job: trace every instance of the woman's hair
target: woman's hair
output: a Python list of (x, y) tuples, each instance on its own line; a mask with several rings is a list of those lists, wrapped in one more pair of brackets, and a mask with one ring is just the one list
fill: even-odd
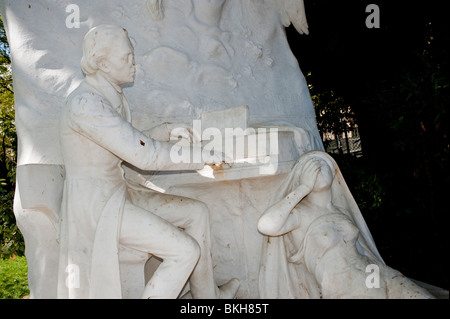
[(114, 47), (114, 43), (118, 43), (118, 40), (128, 39), (128, 34), (127, 30), (119, 26), (113, 25), (101, 25), (90, 29), (85, 36), (83, 42), (83, 56), (81, 60), (81, 68), (86, 75), (90, 75), (95, 73), (99, 69), (98, 64), (102, 59), (105, 59)]

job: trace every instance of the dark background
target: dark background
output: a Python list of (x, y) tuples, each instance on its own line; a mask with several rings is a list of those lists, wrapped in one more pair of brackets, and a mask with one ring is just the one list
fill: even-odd
[[(363, 155), (360, 159), (347, 154), (335, 156), (356, 200), (365, 203), (363, 214), (382, 256), (387, 264), (412, 278), (448, 289), (448, 222), (450, 190), (448, 164), (449, 152), (448, 127), (449, 95), (448, 47), (450, 42), (448, 13), (443, 2), (434, 1), (378, 0), (367, 1), (357, 0), (304, 0), (310, 35), (299, 35), (291, 25), (286, 31), (290, 45), (299, 62), (303, 74), (312, 73), (307, 78), (308, 84), (312, 84), (315, 92), (333, 91), (352, 107), (361, 137)], [(380, 7), (380, 28), (366, 28), (366, 6), (372, 3)], [(369, 197), (382, 198), (378, 205), (366, 204)]]

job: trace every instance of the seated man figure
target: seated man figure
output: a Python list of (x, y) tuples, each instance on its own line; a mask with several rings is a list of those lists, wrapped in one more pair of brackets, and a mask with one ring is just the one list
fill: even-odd
[[(163, 261), (145, 287), (142, 298), (177, 298), (189, 278), (193, 298), (233, 298), (239, 286), (239, 280), (233, 279), (219, 289), (216, 285), (213, 276), (213, 266), (210, 248), (208, 209), (203, 203), (190, 199), (164, 195), (156, 193), (144, 199), (128, 192), (121, 165), (124, 161), (142, 170), (161, 170), (175, 167), (170, 158), (171, 144), (148, 137), (131, 125), (130, 111), (121, 86), (134, 81), (135, 66), (133, 49), (126, 30), (118, 26), (104, 25), (91, 29), (84, 38), (81, 66), (86, 76), (85, 80), (70, 94), (62, 111), (60, 122), (60, 137), (66, 172), (60, 222), (60, 259), (58, 287), (58, 298), (122, 298), (118, 254), (118, 244), (159, 257)], [(176, 169), (202, 169), (204, 164), (177, 164)]]

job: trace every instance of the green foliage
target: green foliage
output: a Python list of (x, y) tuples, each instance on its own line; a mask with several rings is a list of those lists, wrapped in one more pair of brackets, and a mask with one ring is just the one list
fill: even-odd
[(337, 95), (334, 91), (315, 92), (314, 88), (310, 84), (310, 90), (315, 109), (319, 131), (323, 134), (330, 133), (338, 136), (346, 131), (350, 131), (355, 126), (354, 115), (351, 109), (350, 105), (346, 103), (342, 97)]
[(9, 257), (13, 255), (23, 255), (24, 251), (24, 243), (23, 238), (15, 222), (13, 207), (13, 202), (15, 187), (15, 177), (17, 146), (16, 145), (17, 137), (14, 119), (15, 119), (14, 108), (14, 94), (12, 84), (12, 78), (10, 66), (11, 61), (9, 55), (9, 49), (4, 30), (2, 21), (0, 18), (0, 120), (0, 258)]
[[(357, 127), (355, 113), (354, 113), (350, 104), (345, 101), (344, 98), (332, 90), (322, 90), (315, 87), (312, 83), (314, 83), (314, 79), (310, 72), (307, 76), (307, 80), (316, 115), (317, 125), (323, 141), (326, 150), (328, 148), (330, 143), (334, 141), (340, 141), (342, 137), (345, 137), (346, 145), (345, 149), (349, 152), (350, 146), (348, 136), (349, 132), (353, 132)], [(337, 145), (339, 153), (343, 154), (343, 149), (340, 142)]]
[(3, 192), (0, 196), (1, 205), (0, 208), (0, 258), (8, 258), (16, 255), (23, 256), (25, 251), (24, 241), (21, 233), (16, 224), (13, 209), (13, 204), (14, 192)]
[(29, 291), (27, 279), (27, 262), (25, 257), (16, 257), (18, 258), (6, 259), (0, 259), (0, 299), (18, 299), (23, 298), (29, 294)]
[(370, 219), (377, 220), (379, 216), (379, 212), (385, 208), (386, 193), (383, 176), (372, 167), (364, 157), (357, 157), (350, 155), (340, 155), (332, 154), (338, 164), (345, 179), (362, 213)]
[(12, 75), (10, 71), (10, 67), (11, 63), (9, 47), (2, 19), (0, 16), (0, 91), (5, 91), (5, 90), (9, 91), (13, 94), (12, 85)]
[[(422, 281), (435, 282), (447, 271), (444, 263), (433, 263), (433, 271), (424, 271), (430, 269), (429, 260), (436, 260), (443, 252), (448, 250), (447, 237), (448, 195), (450, 190), (449, 157), (450, 144), (448, 133), (449, 92), (448, 51), (445, 47), (433, 47), (433, 41), (427, 41), (423, 48), (405, 56), (405, 66), (394, 73), (387, 75), (385, 80), (374, 84), (361, 108), (365, 110), (372, 133), (372, 140), (363, 149), (371, 151), (369, 163), (380, 178), (385, 193), (383, 207), (378, 213), (379, 219), (387, 222), (379, 225), (380, 237), (391, 238), (385, 245), (396, 251), (387, 262), (394, 266), (398, 263), (403, 265), (414, 264), (418, 273), (423, 267)], [(437, 283), (445, 287), (448, 283), (448, 276), (446, 282)], [(424, 238), (429, 245), (424, 246)], [(415, 275), (409, 270), (410, 275)]]
[(385, 142), (383, 152), (390, 155), (382, 158), (381, 163), (390, 169), (393, 186), (406, 197), (410, 197), (411, 210), (426, 211), (430, 218), (434, 219), (438, 213), (444, 215), (446, 193), (449, 191), (449, 157), (450, 143), (448, 137), (449, 86), (448, 63), (448, 56), (444, 59), (445, 52), (432, 52), (432, 48), (427, 46), (425, 50), (416, 54), (408, 68), (396, 75), (395, 79), (382, 83), (380, 93), (372, 97), (372, 102), (367, 105), (373, 120), (381, 126), (380, 131)]

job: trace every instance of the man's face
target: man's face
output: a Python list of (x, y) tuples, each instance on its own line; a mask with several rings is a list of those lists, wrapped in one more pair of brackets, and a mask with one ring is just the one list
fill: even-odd
[(115, 45), (107, 57), (104, 62), (106, 69), (104, 70), (108, 77), (110, 81), (120, 86), (124, 84), (133, 82), (136, 70), (134, 55), (133, 49), (129, 40), (125, 37), (121, 37), (122, 38), (115, 41)]

